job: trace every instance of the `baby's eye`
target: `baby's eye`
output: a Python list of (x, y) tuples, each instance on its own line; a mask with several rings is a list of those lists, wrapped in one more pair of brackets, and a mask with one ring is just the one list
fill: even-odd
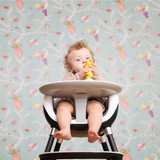
[(77, 61), (80, 61), (80, 59), (77, 59)]
[(86, 59), (90, 59), (90, 57), (86, 57)]

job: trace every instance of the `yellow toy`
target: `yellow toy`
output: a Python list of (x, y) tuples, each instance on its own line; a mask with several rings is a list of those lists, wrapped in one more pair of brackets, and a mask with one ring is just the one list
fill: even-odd
[[(84, 73), (85, 79), (87, 79), (94, 80), (92, 79), (93, 77), (93, 73), (91, 72), (86, 72)], [(92, 64), (93, 60), (91, 60), (87, 62), (85, 66), (94, 66)], [(88, 76), (85, 76), (86, 75)]]

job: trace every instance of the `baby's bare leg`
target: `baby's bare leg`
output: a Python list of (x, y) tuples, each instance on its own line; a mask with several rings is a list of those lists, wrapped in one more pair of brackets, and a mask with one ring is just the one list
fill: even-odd
[(71, 116), (74, 110), (74, 109), (71, 103), (66, 101), (62, 102), (60, 102), (57, 108), (57, 121), (60, 128), (60, 131), (57, 131), (54, 135), (54, 137), (67, 140), (71, 139), (70, 125), (72, 117), (73, 116)]
[(93, 102), (89, 104), (88, 104), (87, 108), (88, 118), (88, 123), (89, 127), (88, 134), (88, 140), (91, 144), (92, 143), (99, 139), (101, 137), (98, 134), (98, 132), (102, 123), (103, 113), (103, 108), (99, 102)]

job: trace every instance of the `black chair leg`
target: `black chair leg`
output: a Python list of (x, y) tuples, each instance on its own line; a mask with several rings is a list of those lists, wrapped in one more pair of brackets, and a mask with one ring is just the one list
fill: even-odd
[(100, 141), (102, 145), (103, 150), (105, 151), (109, 151), (108, 144), (107, 146), (105, 135), (104, 137), (104, 132), (103, 131), (99, 132), (100, 140)]
[(59, 151), (62, 143), (63, 141), (63, 139), (57, 139), (57, 140), (54, 151)]
[(107, 137), (112, 151), (118, 152), (118, 150), (114, 140), (112, 132), (111, 127), (107, 127), (105, 130), (106, 134)]
[(44, 152), (50, 152), (54, 141), (54, 136), (53, 136), (55, 132), (56, 129), (55, 128), (51, 128), (51, 130), (47, 144)]

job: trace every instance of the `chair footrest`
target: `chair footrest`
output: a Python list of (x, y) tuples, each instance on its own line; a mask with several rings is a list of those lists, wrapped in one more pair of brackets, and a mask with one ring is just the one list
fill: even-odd
[(81, 158), (89, 159), (93, 159), (91, 158), (97, 159), (101, 159), (114, 160), (114, 159), (118, 160), (122, 160), (123, 156), (124, 155), (120, 152), (114, 152), (106, 151), (86, 152), (72, 152), (74, 151), (69, 152), (65, 152), (59, 151), (61, 152), (44, 152), (44, 153), (39, 155), (40, 159), (41, 160), (47, 160), (64, 159), (83, 159)]

